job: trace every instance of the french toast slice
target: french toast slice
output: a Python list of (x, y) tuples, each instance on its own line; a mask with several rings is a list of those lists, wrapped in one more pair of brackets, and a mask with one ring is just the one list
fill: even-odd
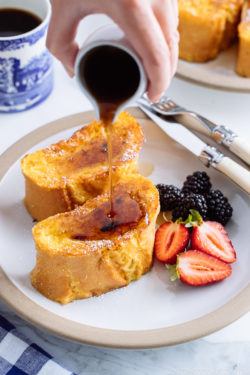
[[(21, 164), (22, 172), (25, 178), (25, 197), (24, 201), (27, 209), (33, 218), (39, 221), (53, 215), (62, 212), (69, 211), (82, 204), (87, 200), (96, 196), (108, 190), (108, 179), (109, 171), (108, 163), (107, 142), (105, 130), (100, 121), (93, 121), (92, 123), (82, 128), (76, 132), (67, 140), (63, 140), (46, 148), (27, 155), (22, 159)], [(137, 162), (140, 150), (144, 140), (142, 129), (135, 119), (128, 113), (121, 113), (113, 125), (112, 137), (113, 159), (113, 174), (119, 176), (127, 175), (137, 171)]]
[(179, 55), (181, 59), (192, 62), (204, 62), (213, 59), (218, 55), (223, 38), (225, 26), (225, 21), (226, 23), (224, 12), (216, 8), (211, 0), (179, 0), (179, 30), (180, 36)]
[(223, 37), (221, 46), (220, 50), (225, 50), (227, 49), (236, 41), (238, 32), (237, 31), (239, 22), (240, 22), (242, 8), (244, 0), (213, 0), (217, 6), (225, 12), (226, 22)]
[(113, 289), (122, 287), (139, 278), (150, 269), (152, 262), (152, 255), (154, 242), (156, 218), (159, 212), (159, 198), (157, 189), (152, 182), (139, 174), (135, 174), (121, 179), (114, 187), (114, 205), (116, 214), (113, 219), (112, 226), (109, 226), (111, 219), (106, 215), (110, 204), (108, 194), (106, 193), (89, 200), (83, 205), (70, 212), (61, 213), (37, 223), (33, 228), (33, 237), (35, 242), (37, 253), (36, 265), (31, 274), (32, 285), (41, 293), (49, 299), (65, 304), (73, 300), (97, 296)]
[(215, 58), (219, 53), (220, 51), (229, 47), (235, 39), (237, 35), (237, 25), (239, 21), (240, 14), (243, 0), (179, 0), (179, 21), (180, 43), (180, 58), (192, 62), (205, 62)]
[(250, 2), (249, 0), (245, 0), (244, 5), (242, 10), (241, 23), (240, 23), (238, 28), (239, 42), (238, 54), (236, 68), (236, 72), (240, 75), (246, 77), (250, 77)]

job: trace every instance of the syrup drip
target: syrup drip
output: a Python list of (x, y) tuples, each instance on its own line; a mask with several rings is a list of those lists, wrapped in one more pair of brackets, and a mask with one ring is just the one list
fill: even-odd
[(113, 177), (112, 179), (113, 171), (113, 160), (112, 162), (113, 157), (112, 136), (112, 126), (114, 118), (116, 113), (117, 107), (118, 106), (113, 103), (100, 103), (99, 106), (100, 117), (104, 125), (106, 133), (107, 138), (108, 152), (109, 177), (109, 198), (110, 208), (109, 217), (112, 218), (115, 216), (115, 213), (113, 205)]
[[(113, 146), (111, 141), (112, 135), (113, 122), (118, 109), (125, 102), (134, 95), (139, 85), (140, 79), (140, 73), (136, 62), (127, 52), (119, 48), (108, 45), (103, 45), (94, 48), (87, 53), (80, 64), (81, 79), (98, 105), (99, 109), (100, 118), (105, 128), (107, 138), (108, 150), (109, 176), (109, 200), (108, 205), (109, 209), (105, 208), (102, 214), (99, 212), (101, 218), (105, 212), (107, 224), (103, 225), (102, 220), (99, 219), (93, 222), (94, 230), (101, 231), (102, 237), (107, 231), (117, 230), (117, 226), (125, 226), (129, 224), (128, 220), (130, 220), (131, 225), (138, 222), (141, 216), (139, 204), (129, 196), (125, 199), (122, 199), (122, 206), (116, 203), (115, 195), (114, 195), (112, 163), (113, 155)], [(79, 239), (86, 236), (81, 234), (77, 234)], [(127, 217), (128, 209), (131, 214)]]

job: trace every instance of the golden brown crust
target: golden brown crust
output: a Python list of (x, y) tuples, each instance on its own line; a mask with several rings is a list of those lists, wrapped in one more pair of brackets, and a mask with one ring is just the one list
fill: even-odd
[(244, 3), (244, 6), (242, 11), (242, 15), (241, 22), (238, 27), (239, 41), (238, 57), (237, 59), (236, 70), (239, 75), (246, 77), (250, 77), (250, 1), (246, 0)]
[(225, 18), (223, 12), (215, 12), (213, 6), (208, 1), (188, 0), (181, 0), (179, 3), (179, 21), (180, 43), (180, 58), (192, 62), (205, 62), (217, 56), (222, 42), (225, 25)]
[(33, 235), (37, 251), (37, 262), (32, 274), (32, 284), (40, 292), (48, 298), (63, 303), (67, 303), (75, 299), (85, 298), (101, 294), (126, 285), (133, 280), (137, 279), (151, 268), (155, 229), (155, 224), (159, 209), (159, 198), (157, 188), (147, 179), (137, 174), (132, 176), (125, 176), (117, 183), (116, 188), (126, 192), (138, 202), (142, 210), (143, 214), (136, 226), (129, 228), (122, 234), (118, 231), (107, 233), (104, 239), (87, 240), (79, 240), (72, 236), (87, 216), (109, 199), (107, 194), (101, 195), (88, 201), (83, 205), (70, 212), (59, 214), (42, 221), (34, 226)]
[(242, 4), (242, 0), (179, 0), (179, 20), (180, 42), (180, 58), (192, 62), (204, 62), (215, 58), (221, 50), (228, 48), (236, 38), (237, 32), (237, 25), (239, 20)]
[(45, 216), (48, 217), (54, 215), (58, 213), (68, 211), (74, 208), (72, 205), (71, 200), (68, 194), (66, 187), (56, 188), (42, 187), (32, 181), (30, 177), (26, 176), (25, 181), (25, 198), (24, 202), (27, 209), (31, 216), (37, 220), (42, 220)]
[[(38, 220), (41, 220), (57, 213), (73, 209), (79, 204), (83, 204), (87, 200), (108, 190), (108, 163), (106, 137), (103, 127), (100, 122), (94, 121), (89, 125), (81, 129), (72, 135), (68, 140), (59, 142), (42, 150), (37, 151), (24, 157), (21, 164), (26, 186), (25, 204), (32, 217)], [(114, 156), (113, 160), (114, 166), (114, 174), (116, 179), (124, 174), (130, 174), (137, 171), (137, 161), (139, 152), (143, 142), (143, 134), (139, 125), (133, 117), (127, 113), (122, 113), (118, 118), (113, 127), (113, 140)]]
[(229, 48), (235, 41), (237, 38), (237, 30), (240, 19), (243, 2), (245, 0), (213, 0), (217, 6), (225, 12), (226, 22), (221, 46), (221, 50), (225, 50)]

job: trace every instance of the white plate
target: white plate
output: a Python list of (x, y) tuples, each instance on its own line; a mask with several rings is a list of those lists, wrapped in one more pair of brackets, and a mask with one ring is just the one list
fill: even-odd
[(183, 60), (179, 60), (178, 68), (177, 73), (180, 77), (205, 85), (228, 90), (248, 92), (250, 91), (250, 78), (245, 78), (240, 76), (235, 72), (235, 68), (237, 52), (237, 47), (236, 45), (225, 51), (221, 52), (217, 58), (211, 61), (204, 63), (193, 63), (187, 62)]
[[(64, 306), (46, 299), (33, 288), (30, 283), (29, 274), (35, 263), (35, 250), (31, 232), (33, 222), (23, 206), (24, 184), (20, 169), (20, 156), (70, 136), (72, 132), (91, 119), (94, 114), (87, 112), (56, 121), (38, 129), (19, 141), (6, 152), (0, 159), (0, 251), (1, 267), (4, 272), (0, 272), (0, 295), (23, 316), (30, 321), (65, 337), (87, 343), (120, 347), (151, 347), (178, 343), (208, 334), (228, 324), (246, 312), (250, 305), (249, 267), (250, 261), (248, 224), (250, 220), (249, 200), (246, 195), (213, 170), (209, 173), (215, 186), (222, 189), (228, 197), (234, 208), (234, 215), (228, 229), (238, 254), (238, 261), (233, 266), (233, 275), (223, 282), (202, 288), (192, 288), (178, 282), (174, 283), (170, 282), (168, 273), (163, 265), (156, 263), (149, 273), (127, 287), (111, 292), (99, 297), (76, 301)], [(147, 140), (140, 157), (142, 169), (147, 170), (149, 166), (154, 165), (150, 177), (155, 183), (162, 182), (175, 184), (180, 186), (186, 175), (196, 170), (202, 169), (200, 163), (180, 146), (169, 139), (160, 129), (138, 111), (134, 111), (143, 127)]]

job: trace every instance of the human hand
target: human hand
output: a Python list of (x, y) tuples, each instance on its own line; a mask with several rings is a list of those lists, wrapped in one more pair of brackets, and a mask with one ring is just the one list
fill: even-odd
[(100, 13), (104, 13), (114, 20), (123, 31), (133, 47), (141, 59), (145, 68), (149, 80), (148, 93), (148, 98), (155, 102), (167, 88), (177, 68), (179, 35), (178, 32), (178, 0), (63, 0), (52, 0), (52, 16), (49, 28), (47, 40), (47, 47), (64, 65), (70, 76), (74, 76), (74, 64), (79, 48), (75, 40), (76, 33), (79, 22), (86, 16), (90, 14)]

